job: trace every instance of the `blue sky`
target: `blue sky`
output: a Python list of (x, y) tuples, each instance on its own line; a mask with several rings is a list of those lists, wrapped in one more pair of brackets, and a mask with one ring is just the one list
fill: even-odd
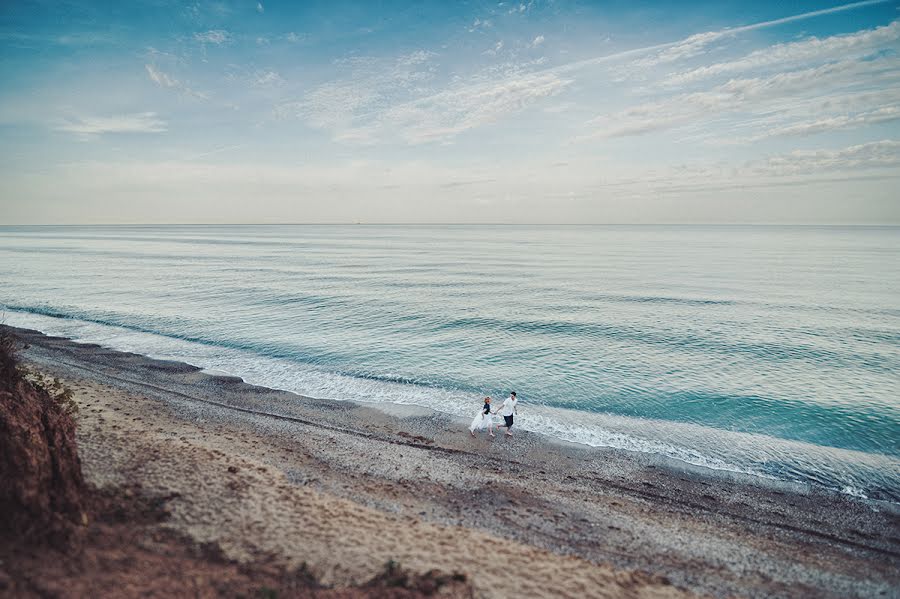
[(0, 223), (235, 222), (728, 222), (899, 223), (900, 212), (900, 4), (896, 2), (550, 2), (172, 2), (4, 2), (0, 12)]

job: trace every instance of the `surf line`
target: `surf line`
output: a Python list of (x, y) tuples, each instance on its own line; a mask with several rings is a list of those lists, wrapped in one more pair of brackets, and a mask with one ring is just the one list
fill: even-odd
[[(297, 417), (244, 408), (210, 400), (202, 399), (157, 385), (110, 374), (81, 365), (54, 358), (54, 362), (74, 369), (93, 374), (99, 377), (145, 388), (162, 393), (168, 393), (190, 401), (212, 405), (228, 410), (293, 422), (304, 425), (398, 445), (420, 448), (450, 455), (464, 455), (478, 458), (478, 453), (420, 444), (407, 441), (377, 436), (371, 433), (320, 423)], [(900, 557), (900, 552), (873, 546), (831, 534), (780, 523), (771, 522), (765, 524), (777, 530), (783, 530), (799, 534), (806, 534), (830, 542), (857, 548), (894, 557)], [(620, 485), (610, 485), (638, 497), (660, 499), (658, 495)], [(758, 525), (764, 524), (751, 517), (731, 513), (730, 516), (738, 520)], [(693, 509), (704, 508), (716, 514), (719, 508), (711, 508), (691, 502), (688, 506)], [(677, 504), (685, 505), (685, 502), (673, 502)], [(286, 391), (298, 397), (303, 397)]]
[[(379, 436), (367, 432), (313, 421), (297, 417), (246, 408), (206, 399), (196, 397), (157, 385), (106, 373), (62, 360), (55, 360), (56, 362), (77, 370), (91, 373), (98, 376), (128, 384), (147, 388), (159, 392), (174, 395), (190, 401), (212, 405), (229, 410), (302, 424), (308, 426), (385, 442), (393, 444), (419, 448), (452, 455), (464, 454), (474, 456), (478, 456), (476, 452), (465, 451)], [(304, 397), (287, 391), (282, 391), (300, 397)], [(256, 386), (243, 382), (249, 386)]]
[[(109, 379), (154, 390), (158, 392), (171, 394), (195, 402), (207, 404), (230, 410), (292, 422), (308, 426), (403, 446), (414, 447), (452, 455), (463, 455), (479, 457), (478, 453), (414, 443), (407, 441), (377, 436), (371, 433), (320, 423), (297, 417), (244, 408), (223, 403), (194, 397), (184, 393), (153, 384), (105, 373), (80, 365), (61, 360), (55, 360), (60, 364)], [(900, 557), (900, 552), (869, 545), (831, 534), (781, 523), (771, 522), (766, 524), (773, 528), (816, 537), (834, 543), (845, 545), (894, 557)], [(621, 485), (611, 484), (616, 488), (627, 493), (657, 501), (662, 499), (659, 495)], [(673, 502), (694, 509), (705, 509), (712, 513), (717, 513), (717, 508), (710, 508), (696, 502)], [(730, 516), (738, 520), (758, 525), (763, 523), (751, 517), (730, 512)]]

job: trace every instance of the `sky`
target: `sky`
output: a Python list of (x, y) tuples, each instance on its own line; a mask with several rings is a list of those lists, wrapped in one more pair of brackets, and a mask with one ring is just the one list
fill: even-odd
[(709, 2), (536, 0), (517, 2), (166, 1), (99, 2), (27, 0), (0, 4), (0, 224), (215, 223), (790, 223), (900, 224), (900, 1), (835, 2), (714, 0)]

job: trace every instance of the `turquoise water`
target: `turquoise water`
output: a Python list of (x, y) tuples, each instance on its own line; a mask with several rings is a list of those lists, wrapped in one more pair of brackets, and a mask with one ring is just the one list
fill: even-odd
[(515, 388), (521, 400), (521, 427), (581, 443), (659, 453), (704, 466), (826, 486), (857, 495), (900, 501), (900, 227), (554, 226), (349, 226), (0, 227), (0, 306), (8, 323), (232, 373), (253, 382), (318, 397), (420, 404), (467, 418), (475, 413), (483, 393), (502, 397)]

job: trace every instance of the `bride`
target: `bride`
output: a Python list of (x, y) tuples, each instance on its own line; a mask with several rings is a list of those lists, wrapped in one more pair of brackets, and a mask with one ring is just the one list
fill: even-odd
[(486, 396), (484, 399), (484, 404), (473, 420), (469, 428), (472, 436), (475, 437), (475, 431), (482, 428), (487, 427), (491, 437), (495, 437), (493, 430), (493, 420), (491, 416), (493, 414), (490, 403), (492, 398)]

